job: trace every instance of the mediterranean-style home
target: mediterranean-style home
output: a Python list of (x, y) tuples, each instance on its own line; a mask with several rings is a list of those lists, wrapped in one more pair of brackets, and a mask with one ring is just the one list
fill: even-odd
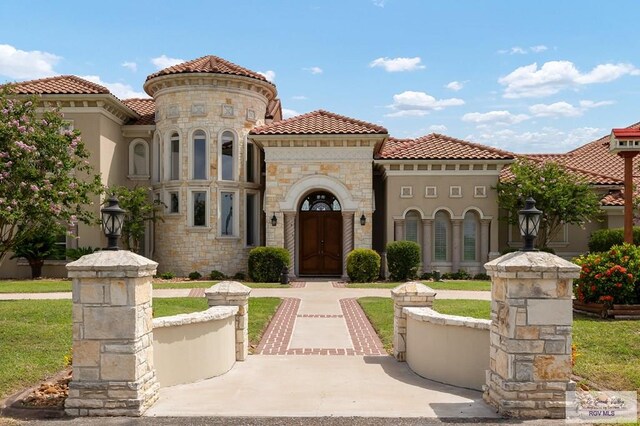
[[(39, 95), (42, 108), (59, 107), (72, 127), (81, 131), (83, 140), (92, 154), (90, 161), (105, 185), (146, 186), (152, 198), (163, 201), (162, 219), (148, 229), (142, 254), (159, 262), (159, 271), (185, 275), (197, 270), (204, 275), (215, 269), (229, 275), (246, 270), (249, 249), (260, 245), (284, 247), (292, 253), (292, 276), (345, 276), (346, 254), (354, 248), (367, 247), (382, 252), (389, 241), (412, 240), (422, 247), (422, 270), (482, 272), (484, 263), (498, 255), (502, 249), (520, 246), (520, 237), (514, 228), (500, 221), (495, 186), (517, 154), (433, 133), (416, 139), (393, 139), (384, 127), (322, 110), (284, 119), (276, 87), (262, 75), (215, 56), (206, 56), (158, 71), (147, 77), (144, 88), (151, 98), (119, 100), (103, 86), (69, 75), (15, 83), (14, 90), (19, 95)], [(623, 160), (608, 152), (608, 136), (565, 154), (526, 155), (534, 161), (558, 161), (575, 173), (588, 179), (602, 197), (602, 219), (583, 228), (567, 226), (551, 244), (557, 254), (569, 258), (585, 251), (590, 232), (601, 227), (622, 227), (622, 192)], [(100, 228), (80, 225), (61, 243), (69, 247), (103, 247), (105, 242)], [(21, 260), (6, 260), (0, 271), (0, 277), (27, 277), (30, 268)], [(65, 275), (64, 261), (49, 261), (44, 269), (45, 276)]]

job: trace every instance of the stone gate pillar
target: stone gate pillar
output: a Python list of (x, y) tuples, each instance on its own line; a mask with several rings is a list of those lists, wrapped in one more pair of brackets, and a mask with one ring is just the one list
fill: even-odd
[(492, 292), (490, 342), (490, 368), (487, 372), (487, 384), (484, 396), (485, 401), (497, 408), (499, 413), (510, 417), (561, 418), (565, 416), (565, 392), (575, 390), (575, 383), (571, 381), (572, 288), (572, 281), (579, 276), (580, 267), (557, 256), (543, 252), (513, 252), (485, 264), (485, 268), (492, 279)]
[(394, 326), (393, 337), (394, 357), (399, 361), (406, 361), (406, 315), (403, 311), (403, 307), (432, 307), (436, 293), (430, 288), (419, 282), (407, 282), (391, 290), (391, 295), (394, 305)]
[(73, 279), (73, 359), (72, 363), (73, 377), (69, 387), (69, 396), (65, 403), (66, 413), (73, 416), (139, 416), (154, 403), (158, 396), (159, 387), (153, 365), (152, 328), (152, 276), (156, 273), (157, 263), (129, 251), (102, 251), (87, 255), (67, 265), (68, 276)]
[(223, 281), (209, 288), (205, 292), (209, 307), (218, 306), (236, 306), (239, 308), (235, 318), (236, 338), (236, 361), (245, 361), (248, 354), (248, 345), (249, 341), (248, 332), (248, 313), (249, 307), (248, 303), (251, 291), (250, 288), (238, 282), (232, 281)]

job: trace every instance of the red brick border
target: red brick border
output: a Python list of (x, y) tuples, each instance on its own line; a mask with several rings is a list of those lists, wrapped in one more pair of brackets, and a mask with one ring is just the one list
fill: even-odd
[(354, 349), (358, 355), (388, 355), (383, 345), (365, 314), (354, 297), (349, 299), (341, 299), (340, 303), (351, 338)]
[(332, 281), (331, 283), (333, 288), (347, 288), (347, 282), (342, 281), (336, 282), (337, 281)]
[(284, 298), (278, 309), (274, 315), (255, 352), (257, 354), (269, 355), (286, 354), (291, 338), (296, 315), (300, 304), (300, 299), (288, 298)]
[[(188, 297), (204, 297), (205, 295), (205, 288), (191, 288)], [(291, 282), (290, 283), (290, 288), (305, 288), (306, 286), (306, 282), (302, 281), (293, 281)]]

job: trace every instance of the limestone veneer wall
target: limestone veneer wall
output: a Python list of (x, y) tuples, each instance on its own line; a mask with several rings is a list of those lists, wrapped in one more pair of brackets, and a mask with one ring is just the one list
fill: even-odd
[(154, 362), (157, 377), (161, 387), (173, 386), (179, 384), (190, 383), (224, 374), (232, 368), (236, 361), (235, 332), (235, 316), (239, 307), (216, 306), (200, 312), (153, 319), (153, 344)]
[(451, 385), (480, 390), (486, 382), (485, 373), (489, 366), (490, 327), (491, 321), (479, 319), (441, 314), (429, 308), (408, 307), (403, 309), (407, 317), (406, 352), (406, 360), (409, 366), (414, 372), (423, 377)]

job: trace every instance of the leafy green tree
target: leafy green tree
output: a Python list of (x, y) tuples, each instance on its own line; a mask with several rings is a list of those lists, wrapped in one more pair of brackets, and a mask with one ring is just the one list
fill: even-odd
[(13, 248), (14, 253), (10, 258), (25, 258), (29, 264), (32, 278), (39, 278), (42, 274), (42, 268), (46, 259), (53, 258), (64, 259), (64, 249), (57, 244), (57, 237), (65, 232), (63, 228), (55, 223), (42, 223), (25, 237), (20, 240)]
[(538, 247), (547, 247), (548, 243), (558, 234), (564, 224), (583, 225), (600, 214), (600, 203), (599, 198), (585, 179), (568, 171), (562, 165), (552, 162), (539, 163), (524, 159), (519, 159), (510, 166), (511, 176), (498, 182), (497, 189), (499, 206), (510, 214), (502, 219), (512, 224), (518, 225), (518, 211), (523, 208), (525, 199), (531, 196), (536, 200), (536, 208), (542, 211), (541, 225), (536, 242)]
[(93, 196), (101, 192), (100, 176), (94, 173), (88, 162), (89, 155), (77, 131), (64, 130), (66, 124), (62, 114), (55, 110), (36, 111), (38, 98), (16, 98), (11, 92), (11, 86), (0, 87), (0, 265), (10, 251), (22, 241), (30, 238), (41, 223), (55, 223), (62, 224), (79, 221), (93, 224), (97, 218), (87, 208), (92, 202)]
[(146, 226), (148, 222), (154, 223), (159, 220), (163, 220), (157, 214), (157, 210), (164, 204), (158, 200), (151, 200), (149, 195), (150, 191), (148, 187), (139, 187), (129, 188), (122, 186), (115, 186), (108, 189), (109, 193), (117, 197), (120, 207), (126, 211), (122, 232), (122, 241), (125, 248), (136, 253), (140, 251), (141, 243), (144, 238)]

